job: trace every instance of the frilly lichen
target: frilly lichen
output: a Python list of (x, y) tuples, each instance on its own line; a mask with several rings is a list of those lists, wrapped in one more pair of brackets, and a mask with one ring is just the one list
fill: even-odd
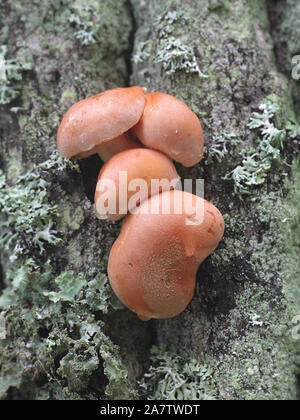
[(22, 81), (22, 73), (25, 71), (31, 70), (33, 65), (31, 56), (27, 54), (26, 57), (21, 58), (21, 57), (10, 59), (7, 58), (7, 53), (8, 51), (6, 46), (2, 45), (0, 48), (0, 105), (8, 104), (19, 95), (21, 86), (19, 81)]
[(2, 170), (0, 170), (0, 208), (1, 212), (0, 221), (1, 232), (0, 237), (0, 245), (10, 252), (10, 258), (12, 262), (21, 254), (27, 254), (29, 249), (36, 248), (40, 254), (44, 253), (46, 244), (54, 246), (58, 244), (61, 240), (58, 233), (55, 229), (55, 226), (58, 216), (59, 218), (57, 204), (49, 202), (49, 191), (51, 184), (44, 178), (51, 173), (60, 172), (67, 168), (74, 170), (79, 170), (78, 165), (67, 160), (55, 152), (50, 157), (47, 161), (43, 162), (36, 167), (36, 170), (19, 176), (11, 185), (8, 184), (5, 176)]
[[(120, 356), (119, 349), (106, 334), (104, 322), (95, 320), (94, 313), (107, 313), (109, 305), (109, 289), (107, 277), (102, 274), (90, 282), (83, 273), (66, 271), (55, 277), (49, 260), (44, 266), (43, 272), (32, 259), (27, 259), (22, 265), (8, 272), (7, 277), (11, 284), (5, 289), (0, 297), (0, 305), (1, 315), (5, 321), (6, 329), (5, 339), (0, 340), (0, 356), (3, 363), (0, 367), (1, 384), (0, 389), (0, 398), (6, 398), (9, 388), (18, 388), (26, 377), (29, 360), (31, 368), (37, 371), (37, 375), (46, 374), (48, 378), (46, 390), (32, 383), (32, 399), (42, 399), (43, 392), (57, 399), (81, 399), (83, 395), (88, 399), (98, 398), (104, 393), (112, 399), (136, 399), (138, 395), (127, 378), (128, 374)], [(100, 380), (103, 370), (108, 381)], [(58, 291), (50, 291), (54, 286)]]
[(145, 374), (143, 379), (140, 383), (140, 385), (147, 395), (150, 395), (149, 399), (164, 400), (212, 400), (217, 399), (217, 391), (213, 379), (213, 371), (207, 366), (202, 364), (194, 359), (187, 361), (167, 351), (165, 345), (161, 344), (160, 346), (153, 346), (151, 350), (151, 355), (150, 359), (152, 363), (148, 373)]
[(69, 22), (75, 26), (76, 30), (74, 34), (83, 46), (86, 46), (91, 44), (95, 44), (97, 41), (97, 33), (100, 27), (100, 22), (95, 22), (95, 18), (93, 16), (93, 10), (91, 6), (86, 5), (81, 8), (80, 14), (76, 9), (70, 14), (69, 18)]
[(2, 171), (0, 173), (0, 203), (1, 215), (0, 224), (2, 232), (0, 239), (1, 246), (11, 251), (11, 260), (15, 259), (21, 253), (26, 253), (29, 246), (38, 247), (41, 253), (44, 253), (46, 243), (55, 245), (61, 241), (58, 235), (54, 228), (54, 220), (57, 216), (57, 205), (48, 203), (47, 194), (48, 183), (41, 178), (39, 174), (32, 172), (19, 176), (14, 185), (7, 185), (5, 177)]
[(152, 43), (148, 40), (139, 44), (133, 59), (134, 63), (141, 63), (145, 61), (153, 54), (155, 55), (154, 62), (160, 64), (168, 76), (177, 72), (182, 71), (186, 73), (192, 73), (196, 74), (200, 77), (206, 77), (200, 69), (196, 55), (194, 46), (186, 42), (187, 35), (181, 37), (173, 35), (176, 23), (188, 22), (187, 18), (181, 11), (168, 11), (168, 12), (159, 17), (154, 23), (154, 28), (155, 34), (153, 38), (156, 40), (155, 47), (155, 51), (151, 51)]
[(275, 118), (280, 109), (278, 104), (267, 98), (259, 106), (259, 111), (252, 114), (248, 126), (252, 130), (258, 130), (260, 135), (255, 141), (253, 145), (249, 150), (245, 151), (244, 158), (241, 164), (236, 167), (235, 169), (224, 177), (225, 180), (230, 179), (234, 180), (234, 189), (237, 194), (250, 194), (252, 187), (262, 185), (266, 180), (268, 174), (276, 162), (282, 166), (283, 160), (281, 153), (284, 147), (284, 143), (287, 138), (296, 138), (300, 133), (300, 127), (295, 121), (287, 121), (284, 127), (280, 128), (276, 126)]

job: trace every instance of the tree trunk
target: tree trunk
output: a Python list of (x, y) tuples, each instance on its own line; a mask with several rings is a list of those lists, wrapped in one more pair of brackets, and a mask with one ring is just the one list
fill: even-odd
[[(197, 398), (238, 399), (296, 399), (298, 390), (300, 297), (299, 293), (300, 171), (299, 159), (300, 129), (294, 112), (300, 109), (299, 82), (291, 60), (298, 54), (300, 6), (291, 0), (264, 1), (190, 0), (96, 0), (0, 1), (0, 56), (0, 105), (1, 166), (0, 181), (1, 232), (0, 323), (0, 399), (83, 399), (192, 398), (194, 390)], [(195, 296), (186, 310), (175, 318), (144, 323), (117, 301), (109, 287), (106, 276), (109, 251), (121, 228), (121, 222), (104, 222), (94, 218), (93, 193), (101, 161), (96, 156), (76, 163), (65, 160), (56, 152), (56, 132), (63, 114), (76, 101), (109, 88), (139, 84), (151, 91), (163, 91), (178, 97), (193, 109), (203, 124), (206, 146), (205, 158), (193, 168), (176, 167), (182, 178), (205, 179), (205, 197), (219, 208), (224, 215), (226, 231), (220, 246), (201, 266), (198, 272)], [(190, 385), (178, 391), (162, 371), (166, 364)], [(166, 383), (168, 392), (160, 393), (161, 383)], [(151, 376), (142, 381), (143, 375), (150, 370)]]

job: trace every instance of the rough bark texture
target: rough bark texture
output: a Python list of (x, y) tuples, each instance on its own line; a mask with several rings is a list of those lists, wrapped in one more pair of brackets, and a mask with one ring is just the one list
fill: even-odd
[[(3, 172), (0, 184), (1, 267), (0, 288), (3, 292), (0, 302), (1, 315), (5, 328), (5, 338), (0, 339), (0, 398), (61, 399), (119, 398), (130, 399), (158, 395), (152, 386), (141, 390), (137, 382), (150, 367), (149, 353), (152, 345), (165, 344), (169, 354), (175, 354), (187, 363), (193, 359), (210, 370), (214, 385), (210, 395), (220, 399), (297, 399), (299, 366), (299, 323), (300, 305), (299, 287), (300, 179), (299, 152), (300, 132), (294, 113), (300, 109), (299, 82), (291, 78), (291, 58), (299, 53), (299, 3), (294, 1), (158, 0), (78, 0), (0, 1), (1, 44), (8, 48), (1, 61), (15, 66), (13, 73), (6, 73), (6, 86), (12, 89), (0, 107), (1, 165)], [(120, 229), (121, 223), (96, 221), (93, 209), (93, 191), (101, 161), (94, 157), (76, 164), (65, 161), (56, 154), (56, 132), (60, 119), (69, 106), (78, 100), (106, 89), (136, 84), (175, 95), (188, 104), (203, 122), (206, 145), (204, 161), (189, 169), (176, 165), (183, 178), (205, 178), (205, 198), (213, 202), (225, 216), (226, 232), (220, 247), (199, 269), (195, 297), (183, 314), (170, 320), (143, 322), (117, 302), (107, 285), (106, 268), (110, 248)], [(281, 134), (283, 147), (274, 145), (259, 128), (248, 127), (252, 115), (266, 99), (277, 108), (270, 120)], [(245, 163), (253, 146), (257, 152), (258, 175)], [(268, 140), (272, 148), (267, 157), (273, 167), (266, 166), (264, 145)], [(244, 170), (241, 184), (236, 176), (239, 166)]]

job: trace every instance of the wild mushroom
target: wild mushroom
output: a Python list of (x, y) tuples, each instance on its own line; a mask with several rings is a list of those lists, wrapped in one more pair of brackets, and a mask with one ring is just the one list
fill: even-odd
[(79, 158), (86, 158), (94, 154), (98, 154), (104, 163), (111, 157), (116, 154), (122, 151), (134, 148), (141, 148), (144, 146), (139, 142), (131, 138), (125, 133), (111, 140), (102, 143), (96, 146), (88, 152), (83, 152), (76, 156)]
[(97, 217), (101, 219), (107, 219), (116, 220), (122, 218), (130, 211), (151, 195), (174, 188), (179, 180), (174, 164), (167, 156), (158, 151), (142, 148), (137, 148), (121, 152), (111, 157), (103, 166), (100, 171), (96, 188), (95, 197), (95, 208)]
[[(115, 242), (110, 253), (108, 265), (108, 274), (111, 286), (120, 300), (143, 320), (148, 320), (152, 318), (163, 319), (173, 317), (183, 311), (193, 297), (197, 270), (199, 266), (217, 247), (224, 233), (224, 220), (219, 210), (211, 203), (197, 196), (181, 191), (176, 190), (159, 194), (150, 198), (142, 203), (137, 214), (129, 214), (124, 220), (120, 235)], [(170, 211), (168, 215), (162, 210), (170, 204)], [(159, 208), (157, 214), (150, 213), (152, 208)], [(181, 206), (182, 212), (176, 211)]]
[(193, 166), (202, 159), (204, 145), (203, 134), (201, 124), (198, 118), (187, 105), (178, 99), (168, 94), (157, 92), (146, 94), (146, 102), (142, 118), (139, 121), (131, 130), (145, 146), (162, 151), (176, 161), (187, 167)]
[(111, 89), (78, 102), (71, 107), (64, 116), (58, 130), (57, 143), (59, 151), (67, 158), (75, 157), (92, 151), (95, 147), (100, 145), (104, 142), (115, 139), (125, 133), (139, 121), (143, 112), (145, 103), (145, 89), (135, 86), (136, 87)]

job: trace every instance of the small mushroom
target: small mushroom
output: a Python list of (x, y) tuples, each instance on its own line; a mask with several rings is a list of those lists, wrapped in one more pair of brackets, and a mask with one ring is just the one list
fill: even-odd
[[(124, 220), (121, 231), (111, 250), (108, 265), (108, 274), (111, 286), (118, 297), (128, 308), (137, 313), (139, 318), (146, 321), (152, 318), (161, 319), (173, 317), (182, 312), (186, 307), (193, 297), (197, 271), (199, 266), (217, 247), (224, 233), (224, 220), (219, 210), (211, 203), (199, 197), (183, 191), (175, 190), (162, 193), (152, 197), (142, 203), (137, 214), (129, 214)], [(150, 214), (149, 209), (158, 207), (159, 211), (155, 214)], [(170, 204), (170, 211), (167, 215), (163, 209)], [(182, 212), (176, 211), (181, 206)]]
[(201, 160), (203, 156), (204, 142), (201, 124), (198, 118), (187, 105), (178, 99), (168, 94), (157, 92), (146, 94), (146, 102), (143, 115), (137, 124), (131, 130), (145, 146), (162, 151), (176, 161), (187, 167), (193, 166)]
[(95, 208), (96, 214), (99, 219), (107, 219), (116, 220), (122, 218), (130, 211), (151, 195), (174, 188), (179, 180), (174, 164), (167, 156), (158, 151), (142, 148), (137, 148), (124, 151), (114, 155), (104, 164), (100, 171), (98, 178), (95, 195)]
[(57, 139), (58, 150), (67, 158), (75, 157), (84, 153), (91, 152), (95, 147), (103, 143), (116, 138), (126, 132), (138, 122), (142, 115), (145, 103), (145, 89), (140, 87), (136, 87), (111, 89), (78, 102), (71, 107), (64, 116), (58, 130)]
[(104, 163), (111, 157), (116, 154), (122, 151), (134, 148), (144, 147), (141, 143), (136, 140), (131, 139), (128, 135), (124, 133), (117, 137), (112, 140), (106, 141), (96, 146), (88, 152), (84, 152), (76, 156), (79, 158), (86, 158), (94, 154), (98, 154)]

